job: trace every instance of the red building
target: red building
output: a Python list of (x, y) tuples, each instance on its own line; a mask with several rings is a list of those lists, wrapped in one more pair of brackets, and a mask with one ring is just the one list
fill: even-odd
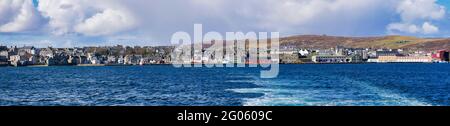
[(449, 51), (444, 50), (440, 50), (438, 51), (432, 55), (432, 57), (434, 60), (441, 61), (450, 61), (449, 59), (450, 59)]

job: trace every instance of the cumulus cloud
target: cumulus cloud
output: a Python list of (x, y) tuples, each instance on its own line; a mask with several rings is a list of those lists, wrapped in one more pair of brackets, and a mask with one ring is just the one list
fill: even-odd
[[(258, 18), (259, 24), (264, 27), (276, 28), (282, 31), (291, 31), (293, 30), (316, 33), (335, 33), (351, 31), (360, 31), (368, 28), (375, 24), (369, 22), (383, 22), (386, 20), (374, 18), (369, 15), (380, 16), (388, 16), (384, 14), (391, 9), (389, 9), (393, 1), (367, 0), (304, 0), (300, 1), (296, 0), (279, 0), (275, 1), (271, 0), (265, 0), (263, 3), (258, 0), (254, 2), (258, 5), (254, 7), (261, 7), (265, 10), (259, 11), (253, 11), (260, 15)], [(250, 16), (253, 14), (251, 13), (245, 16)]]
[[(279, 31), (283, 34), (320, 34), (349, 35), (380, 34), (385, 33), (385, 26), (390, 23), (389, 18), (395, 10), (395, 5), (397, 0), (388, 0), (384, 1), (376, 0), (243, 0), (193, 0), (182, 4), (181, 9), (176, 6), (178, 2), (171, 2), (171, 5), (175, 5), (172, 10), (184, 13), (189, 12), (196, 13), (192, 16), (202, 18), (202, 20), (193, 22), (204, 23), (205, 29), (209, 26), (207, 21), (214, 21), (214, 23), (208, 23), (223, 31), (223, 29), (230, 31)], [(191, 10), (183, 10), (188, 7)]]
[[(421, 35), (423, 34), (440, 35), (448, 32), (444, 27), (449, 25), (445, 6), (438, 5), (436, 0), (40, 0), (37, 9), (33, 7), (31, 0), (0, 0), (0, 32), (20, 32), (34, 30), (33, 26), (41, 27), (39, 32), (51, 34), (55, 37), (84, 37), (88, 39), (103, 40), (118, 39), (114, 36), (133, 36), (124, 39), (168, 42), (173, 33), (180, 31), (192, 32), (194, 24), (199, 23), (203, 24), (204, 31), (232, 32), (239, 31), (266, 31), (270, 32), (279, 31), (282, 35), (307, 34), (349, 35), (358, 36), (394, 34)], [(38, 18), (44, 18), (46, 22), (37, 23)], [(97, 39), (102, 37), (106, 39)]]
[(433, 25), (428, 22), (426, 22), (422, 25), (423, 33), (426, 34), (432, 34), (437, 33), (439, 32), (439, 28), (438, 27)]
[(413, 24), (401, 23), (392, 23), (387, 26), (387, 28), (388, 30), (392, 32), (392, 31), (396, 31), (410, 33), (416, 33), (420, 32), (420, 31), (419, 27)]
[(401, 17), (401, 21), (399, 22), (388, 24), (387, 28), (390, 33), (396, 33), (396, 31), (408, 33), (417, 33), (430, 34), (434, 34), (439, 32), (439, 28), (435, 25), (431, 24), (430, 21), (440, 20), (444, 18), (446, 14), (446, 10), (444, 6), (437, 4), (437, 0), (402, 0), (398, 5), (396, 11)]
[(113, 10), (111, 9), (107, 9), (100, 13), (98, 13), (90, 18), (87, 19), (83, 22), (75, 26), (75, 31), (82, 34), (90, 36), (110, 35), (112, 34), (130, 29), (134, 27), (136, 20), (128, 14), (122, 11)]
[[(364, 35), (378, 34), (391, 33), (431, 34), (439, 33), (439, 27), (431, 23), (443, 19), (446, 15), (446, 9), (444, 6), (437, 4), (437, 0), (340, 0), (251, 0), (241, 1), (227, 0), (225, 3), (224, 0), (195, 0), (195, 3), (202, 5), (209, 5), (203, 8), (209, 9), (222, 10), (218, 12), (214, 11), (218, 15), (226, 15), (237, 16), (229, 13), (235, 13), (242, 18), (235, 20), (231, 20), (232, 24), (238, 24), (241, 22), (253, 22), (248, 24), (255, 29), (278, 31), (285, 33), (316, 34), (353, 35), (363, 34)], [(394, 18), (400, 19), (395, 22)]]
[(403, 21), (410, 21), (426, 19), (433, 20), (441, 19), (445, 16), (446, 10), (445, 12), (445, 7), (440, 5), (436, 3), (438, 1), (436, 0), (404, 0), (398, 5), (397, 10), (397, 12), (400, 13), (401, 17)]
[(25, 32), (27, 31), (36, 29), (40, 24), (40, 19), (39, 15), (34, 8), (31, 0), (1, 0), (0, 3), (0, 32)]
[(94, 0), (96, 1), (88, 0), (40, 0), (38, 10), (43, 13), (41, 14), (45, 17), (49, 19), (49, 29), (52, 33), (56, 35), (73, 34), (80, 34), (89, 36), (110, 35), (128, 30), (133, 28), (136, 24), (135, 18), (132, 14), (128, 12), (128, 8), (118, 1), (114, 0)]

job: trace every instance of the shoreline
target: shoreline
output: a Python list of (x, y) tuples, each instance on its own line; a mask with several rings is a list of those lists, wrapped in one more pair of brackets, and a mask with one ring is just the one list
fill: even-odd
[[(83, 67), (111, 67), (130, 66), (156, 66), (173, 65), (171, 64), (149, 64), (141, 65), (123, 64), (79, 64), (77, 65), (35, 65), (17, 66), (6, 65), (0, 66), (1, 67), (55, 67), (64, 66)], [(361, 64), (450, 64), (450, 63), (432, 63), (414, 62), (392, 62), (390, 63), (281, 63), (278, 65), (328, 65), (326, 64), (330, 65), (334, 64), (341, 65)], [(250, 64), (244, 64), (247, 65), (252, 65)], [(205, 65), (207, 64), (203, 64), (201, 65)], [(190, 65), (195, 65), (193, 64), (192, 64)], [(224, 65), (226, 65), (225, 63)]]

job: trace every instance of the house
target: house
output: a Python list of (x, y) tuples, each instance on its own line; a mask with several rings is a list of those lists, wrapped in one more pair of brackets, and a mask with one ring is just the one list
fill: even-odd
[(21, 59), (19, 55), (12, 55), (9, 57), (9, 61), (11, 65), (16, 66), (21, 66), (22, 64), (20, 62)]
[(47, 62), (47, 65), (51, 66), (66, 65), (70, 65), (69, 60), (71, 60), (70, 57), (70, 55), (69, 55), (64, 52), (58, 52), (60, 53), (56, 53), (54, 56), (49, 58)]
[(34, 56), (30, 54), (26, 53), (25, 55), (12, 55), (9, 57), (9, 61), (11, 65), (15, 66), (19, 66), (34, 65), (36, 64), (37, 58)]
[(50, 47), (46, 48), (44, 48), (40, 50), (39, 55), (45, 57), (53, 57), (54, 53), (53, 49)]
[(125, 64), (138, 65), (143, 57), (142, 55), (126, 55), (124, 59), (124, 62)]
[(18, 55), (18, 48), (16, 47), (12, 47), (8, 49), (8, 54), (9, 56), (14, 55)]
[(9, 61), (7, 60), (9, 60), (9, 56), (8, 49), (6, 46), (0, 46), (0, 66), (5, 66), (9, 65)]
[(153, 59), (149, 58), (144, 58), (141, 60), (140, 61), (139, 65), (145, 65), (150, 64), (154, 64), (157, 62)]
[(109, 64), (117, 64), (117, 62), (118, 58), (114, 56), (108, 56), (107, 59), (106, 63)]
[(121, 56), (120, 55), (118, 59), (117, 57), (117, 64), (124, 64), (125, 62), (124, 63), (124, 58)]
[(85, 64), (90, 64), (90, 61), (86, 58), (88, 57), (84, 56), (76, 55), (77, 56), (73, 56), (74, 61), (73, 59), (72, 61), (72, 65)]
[(91, 64), (102, 64), (102, 60), (103, 58), (99, 56), (95, 55), (97, 54), (91, 53), (87, 53), (87, 59), (90, 63)]
[(5, 46), (0, 46), (0, 56), (8, 56), (8, 48)]
[(91, 57), (89, 61), (92, 63), (90, 64), (101, 64), (101, 63), (100, 59), (99, 61), (97, 57), (92, 57), (92, 59)]
[(38, 54), (38, 49), (34, 48), (36, 47), (30, 46), (26, 46), (21, 48), (20, 47), (19, 52), (24, 52), (28, 53), (32, 55)]
[(0, 56), (0, 66), (8, 66), (9, 64), (8, 58), (5, 56)]

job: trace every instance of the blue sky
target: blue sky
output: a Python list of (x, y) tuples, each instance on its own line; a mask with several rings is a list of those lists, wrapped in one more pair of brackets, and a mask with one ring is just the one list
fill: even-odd
[(438, 0), (438, 3), (446, 7), (447, 9), (448, 10), (450, 6), (450, 0)]
[(32, 0), (35, 7), (39, 6), (38, 5), (38, 0)]
[(29, 45), (62, 47), (81, 46), (113, 45), (117, 44), (130, 45), (167, 45), (173, 33), (180, 31), (185, 31), (192, 34), (194, 24), (203, 24), (203, 31), (217, 31), (221, 33), (242, 31), (243, 32), (279, 32), (283, 36), (306, 34), (321, 34), (345, 36), (370, 36), (393, 35), (405, 35), (421, 37), (450, 37), (450, 15), (450, 0), (242, 0), (141, 0), (126, 1), (121, 0), (1, 0), (0, 6), (0, 45)]

